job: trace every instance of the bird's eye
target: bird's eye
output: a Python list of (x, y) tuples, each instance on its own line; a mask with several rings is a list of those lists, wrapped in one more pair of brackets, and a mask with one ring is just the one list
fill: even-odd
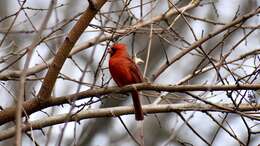
[(115, 52), (117, 50), (113, 47), (111, 48), (112, 52)]

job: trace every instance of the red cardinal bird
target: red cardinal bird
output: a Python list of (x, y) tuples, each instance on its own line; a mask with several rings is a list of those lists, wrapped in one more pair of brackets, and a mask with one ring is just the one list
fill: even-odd
[[(109, 61), (109, 69), (112, 77), (119, 87), (132, 84), (139, 83), (143, 82), (143, 78), (139, 68), (138, 67), (129, 56), (127, 52), (127, 48), (126, 44), (116, 43), (109, 49), (109, 53), (111, 54)], [(141, 105), (140, 99), (137, 91), (131, 91), (135, 112), (135, 119), (139, 121), (144, 119), (143, 111)]]

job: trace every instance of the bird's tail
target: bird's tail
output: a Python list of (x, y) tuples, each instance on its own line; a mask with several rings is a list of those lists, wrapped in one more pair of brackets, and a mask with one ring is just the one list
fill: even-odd
[(138, 93), (137, 91), (133, 91), (132, 93), (131, 91), (132, 95), (133, 102), (135, 113), (135, 117), (137, 121), (140, 121), (144, 119), (144, 116), (143, 111), (141, 105), (141, 104)]

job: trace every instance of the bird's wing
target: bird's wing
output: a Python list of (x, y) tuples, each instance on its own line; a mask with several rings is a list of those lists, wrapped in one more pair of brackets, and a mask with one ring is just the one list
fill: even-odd
[(144, 80), (141, 72), (139, 67), (136, 65), (132, 59), (128, 58), (128, 59), (131, 63), (129, 65), (130, 72), (133, 77), (133, 78), (136, 83), (140, 83), (144, 81), (142, 80)]

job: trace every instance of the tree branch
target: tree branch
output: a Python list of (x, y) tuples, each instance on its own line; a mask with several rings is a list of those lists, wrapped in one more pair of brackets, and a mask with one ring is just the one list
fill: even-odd
[(98, 11), (101, 7), (105, 4), (106, 0), (97, 0), (95, 4), (95, 8), (94, 10), (92, 6), (89, 6), (88, 8), (82, 15), (77, 22), (73, 27), (66, 37), (63, 43), (59, 49), (53, 60), (53, 61), (50, 66), (39, 92), (37, 97), (41, 100), (45, 100), (45, 99), (50, 97), (51, 93), (56, 81), (58, 75), (61, 69), (71, 50), (81, 35), (87, 27)]
[[(45, 100), (40, 100), (37, 98), (32, 99), (24, 102), (23, 105), (24, 111), (29, 115), (40, 110), (53, 106), (69, 103), (70, 103), (70, 101), (78, 100), (90, 97), (96, 97), (109, 94), (112, 93), (124, 93), (136, 90), (143, 90), (164, 91), (173, 92), (196, 91), (211, 91), (209, 92), (218, 91), (226, 91), (249, 90), (259, 90), (260, 88), (260, 84), (247, 84), (239, 85), (241, 84), (235, 85), (163, 85), (159, 84), (141, 83), (142, 84), (137, 84), (126, 86), (121, 88), (117, 87), (110, 87), (106, 88), (92, 89), (77, 93), (66, 96), (63, 96), (54, 98), (48, 98)], [(14, 120), (15, 115), (16, 111), (16, 107), (12, 106), (0, 111), (0, 125), (1, 125)]]
[(163, 72), (172, 64), (177, 61), (181, 58), (187, 54), (191, 51), (200, 46), (207, 41), (212, 38), (226, 30), (234, 26), (235, 26), (240, 23), (243, 22), (259, 13), (260, 13), (260, 7), (257, 8), (246, 14), (239, 17), (230, 23), (227, 24), (221, 27), (215, 31), (209, 34), (205, 37), (202, 38), (197, 41), (194, 42), (189, 48), (185, 48), (179, 53), (174, 56), (167, 64), (163, 64), (153, 75), (151, 80), (153, 81)]
[[(68, 119), (68, 114), (61, 114), (44, 118), (45, 119), (42, 118), (39, 120), (32, 121), (23, 125), (22, 130), (24, 131), (28, 131), (34, 129), (42, 129), (42, 128), (70, 121), (74, 121), (79, 122), (80, 120), (92, 118), (111, 117), (115, 117), (119, 116), (124, 115), (134, 114), (134, 108), (131, 106), (120, 106), (122, 107), (117, 107), (97, 109), (89, 109), (81, 111), (76, 114), (71, 114)], [(177, 112), (190, 111), (200, 111), (205, 112), (203, 111), (222, 112), (232, 112), (229, 110), (220, 109), (215, 106), (199, 103), (183, 103), (179, 104), (171, 104), (153, 105), (153, 104), (141, 106), (146, 114), (161, 113)], [(260, 105), (253, 106), (248, 104), (241, 104), (238, 109), (237, 107), (236, 107), (232, 104), (215, 104), (219, 107), (224, 107), (228, 109), (235, 109), (241, 111), (239, 112), (252, 111), (258, 110), (260, 109)], [(12, 127), (5, 130), (1, 131), (0, 136), (0, 140), (2, 140), (10, 138), (14, 135), (16, 127)]]

